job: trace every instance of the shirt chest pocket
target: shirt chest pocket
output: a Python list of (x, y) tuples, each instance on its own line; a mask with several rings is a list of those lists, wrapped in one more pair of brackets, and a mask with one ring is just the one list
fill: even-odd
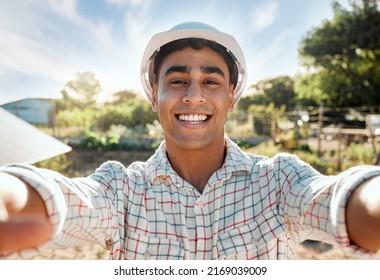
[(148, 236), (144, 235), (134, 232), (128, 231), (126, 241), (126, 259), (135, 260), (150, 260), (148, 259), (157, 260), (174, 260), (183, 259), (184, 255), (184, 249), (181, 242), (175, 240), (152, 236)]
[(273, 211), (267, 211), (261, 215), (253, 222), (233, 229), (224, 233), (218, 237), (217, 244), (219, 256), (219, 259), (276, 259), (277, 251), (277, 239), (285, 232), (283, 224), (280, 217)]

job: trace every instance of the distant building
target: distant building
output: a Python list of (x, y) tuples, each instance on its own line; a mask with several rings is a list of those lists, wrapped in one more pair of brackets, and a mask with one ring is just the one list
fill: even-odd
[(55, 122), (55, 99), (33, 98), (26, 98), (12, 102), (0, 105), (4, 109), (9, 112), (27, 122), (34, 125), (43, 125), (54, 126)]

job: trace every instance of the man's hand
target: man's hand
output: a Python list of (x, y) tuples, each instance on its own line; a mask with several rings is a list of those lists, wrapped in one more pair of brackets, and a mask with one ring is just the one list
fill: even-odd
[(17, 251), (28, 248), (36, 247), (49, 239), (52, 229), (48, 219), (44, 202), (36, 191), (17, 178), (4, 173), (0, 173), (0, 251), (11, 252)]
[(376, 251), (380, 249), (380, 177), (378, 176), (367, 181), (357, 188), (349, 199), (346, 212), (348, 233), (352, 242), (361, 247), (371, 251)]

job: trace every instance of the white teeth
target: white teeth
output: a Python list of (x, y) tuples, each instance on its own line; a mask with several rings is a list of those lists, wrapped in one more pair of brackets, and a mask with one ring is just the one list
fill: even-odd
[(178, 117), (181, 121), (192, 122), (196, 122), (205, 121), (207, 119), (207, 115), (179, 115)]

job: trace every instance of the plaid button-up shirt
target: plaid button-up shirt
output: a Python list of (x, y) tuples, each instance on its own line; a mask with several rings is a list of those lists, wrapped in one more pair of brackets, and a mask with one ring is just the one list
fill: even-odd
[(111, 259), (291, 259), (296, 242), (311, 239), (338, 244), (352, 253), (367, 253), (351, 244), (345, 227), (345, 210), (348, 199), (353, 190), (366, 179), (380, 175), (380, 168), (371, 166), (354, 167), (337, 176), (324, 176), (295, 156), (283, 153), (271, 158), (245, 153), (227, 138), (227, 152), (224, 165), (212, 175), (202, 193), (176, 174), (168, 161), (164, 142), (147, 162), (136, 162), (125, 168), (121, 163), (112, 161), (102, 164), (93, 174), (86, 178), (68, 179), (55, 172), (22, 165), (6, 166), (3, 170), (21, 178), (34, 187), (44, 199), (54, 231), (51, 241), (35, 249), (12, 254), (3, 254), (3, 258), (26, 258), (47, 248), (100, 244), (109, 250)]

